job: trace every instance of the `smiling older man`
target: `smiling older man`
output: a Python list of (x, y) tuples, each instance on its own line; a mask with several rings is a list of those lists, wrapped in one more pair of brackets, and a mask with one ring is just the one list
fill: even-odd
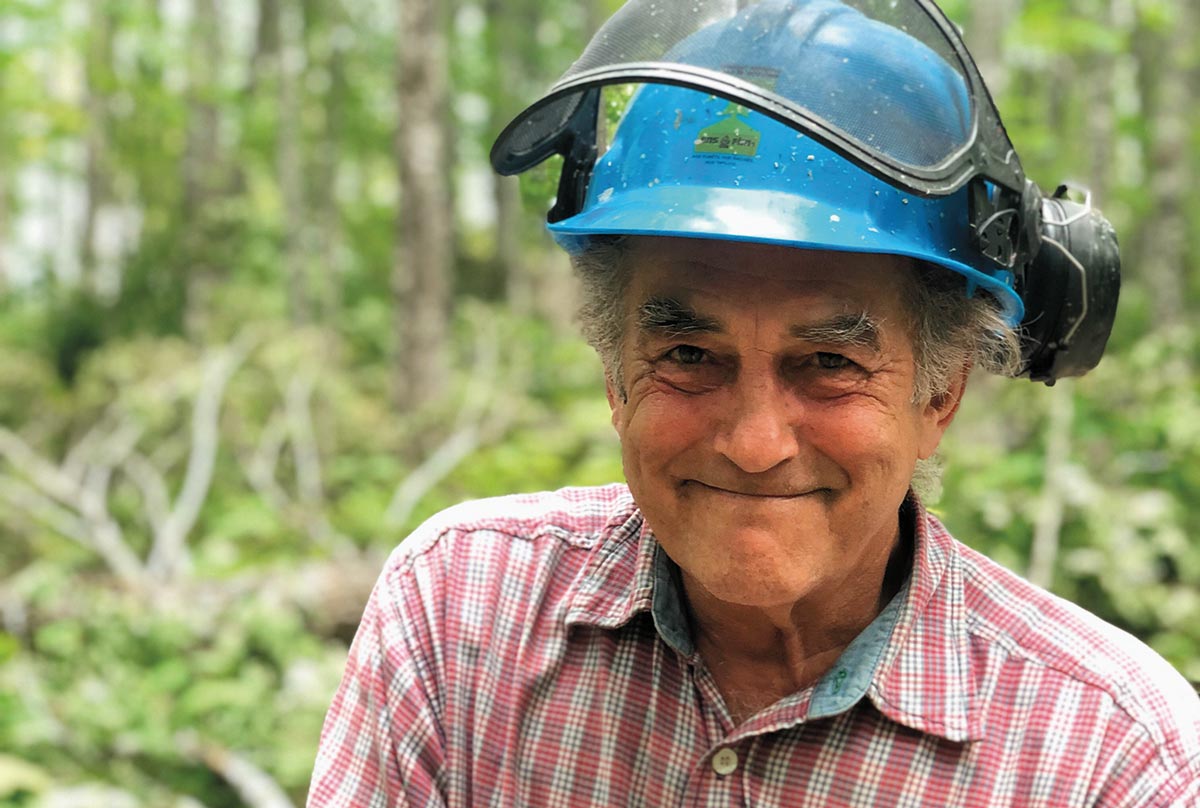
[(785, 247), (646, 238), (631, 245), (626, 261), (634, 268), (625, 294), (627, 330), (619, 360), (623, 383), (608, 389), (629, 487), (662, 552), (679, 568), (683, 592), (693, 619), (693, 640), (736, 723), (817, 681), (894, 596), (904, 580), (910, 545), (902, 540), (899, 514), (918, 460), (930, 458), (958, 406), (966, 369), (944, 390), (914, 402), (917, 374), (908, 300), (915, 278), (909, 261), (896, 257), (797, 251)]
[[(1024, 178), (958, 35), (928, 1), (844, 4), (838, 0), (634, 2), (617, 14), (554, 91), (506, 130), (493, 157), (503, 170), (521, 170), (557, 150), (567, 159), (551, 226), (584, 284), (583, 331), (602, 357), (627, 483), (459, 505), (427, 522), (393, 554), (371, 598), (323, 732), (309, 806), (1184, 806), (1200, 804), (1200, 702), (1181, 678), (1144, 645), (961, 545), (920, 504), (911, 483), (953, 419), (973, 365), (1046, 379), (1087, 369), (1100, 357), (1115, 302), (1115, 244), (1102, 218), (1061, 200), (1045, 200)], [(649, 81), (632, 99), (608, 152), (598, 156), (598, 83)]]

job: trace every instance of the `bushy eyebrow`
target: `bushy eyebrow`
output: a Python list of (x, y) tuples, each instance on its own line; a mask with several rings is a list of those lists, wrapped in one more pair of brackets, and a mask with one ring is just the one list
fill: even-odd
[[(688, 305), (672, 297), (654, 296), (643, 302), (637, 309), (637, 324), (642, 333), (678, 337), (694, 334), (722, 334), (725, 330), (718, 319), (700, 314)], [(866, 312), (839, 314), (821, 322), (792, 325), (788, 331), (790, 337), (797, 340), (824, 345), (867, 348), (877, 353), (881, 349), (880, 324)]]
[(876, 320), (864, 312), (836, 316), (826, 321), (810, 324), (792, 326), (788, 331), (791, 337), (802, 341), (835, 346), (867, 348), (877, 353), (881, 348), (880, 325)]
[(700, 333), (719, 333), (724, 330), (717, 319), (699, 314), (689, 306), (674, 298), (657, 296), (648, 298), (637, 309), (637, 324), (641, 332), (677, 337)]

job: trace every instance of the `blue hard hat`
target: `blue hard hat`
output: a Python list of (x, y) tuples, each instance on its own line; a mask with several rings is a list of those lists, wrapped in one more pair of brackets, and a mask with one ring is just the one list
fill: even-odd
[(616, 134), (612, 147), (596, 164), (581, 213), (548, 226), (558, 243), (572, 254), (582, 251), (591, 235), (610, 234), (673, 236), (773, 243), (805, 248), (908, 256), (960, 272), (972, 285), (996, 295), (1012, 323), (1020, 322), (1024, 306), (1012, 287), (1012, 274), (985, 259), (971, 243), (966, 189), (944, 197), (923, 197), (900, 190), (870, 174), (804, 134), (725, 99), (667, 85), (647, 85), (638, 91)]
[[(781, 244), (803, 248), (908, 256), (958, 272), (967, 278), (969, 293), (978, 288), (995, 295), (1013, 324), (1021, 321), (1024, 305), (1014, 290), (1012, 273), (985, 257), (972, 242), (967, 186), (943, 196), (922, 196), (885, 181), (801, 131), (721, 96), (669, 84), (645, 84), (635, 93), (618, 127), (610, 149), (596, 160), (580, 211), (548, 227), (568, 253), (583, 250), (589, 237), (602, 234), (633, 234), (721, 239)], [(879, 148), (913, 165), (969, 140), (971, 124), (966, 81), (933, 50), (897, 29), (876, 22), (836, 0), (765, 0), (748, 13), (704, 28), (675, 45), (673, 59), (682, 53), (699, 65), (711, 53), (712, 67), (796, 99), (812, 95), (808, 108), (823, 104), (829, 118), (860, 105), (854, 120), (872, 122), (854, 135), (861, 140), (879, 140)], [(717, 62), (741, 53), (737, 65)]]

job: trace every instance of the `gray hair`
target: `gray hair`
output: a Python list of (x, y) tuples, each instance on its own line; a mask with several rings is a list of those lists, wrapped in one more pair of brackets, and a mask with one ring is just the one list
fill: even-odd
[[(936, 265), (913, 261), (912, 282), (907, 285), (906, 306), (911, 316), (910, 334), (914, 347), (915, 375), (913, 401), (917, 404), (947, 392), (967, 368), (977, 367), (1002, 376), (1016, 376), (1021, 366), (1020, 336), (1016, 328), (1009, 324), (997, 300), (989, 294), (966, 295), (966, 278)], [(628, 238), (621, 236), (594, 236), (585, 250), (570, 259), (583, 288), (579, 317), (583, 336), (596, 351), (615, 390), (624, 396), (624, 382), (620, 360), (625, 332), (624, 296), (629, 283)], [(935, 494), (940, 476), (936, 460), (920, 461), (911, 484), (922, 495)]]
[(625, 259), (628, 245), (627, 238), (620, 236), (600, 236), (591, 238), (584, 251), (571, 256), (571, 263), (581, 283), (582, 298), (578, 313), (582, 335), (600, 357), (606, 374), (618, 391), (623, 393), (624, 385), (620, 359), (623, 346), (625, 327), (623, 305), (630, 274)]

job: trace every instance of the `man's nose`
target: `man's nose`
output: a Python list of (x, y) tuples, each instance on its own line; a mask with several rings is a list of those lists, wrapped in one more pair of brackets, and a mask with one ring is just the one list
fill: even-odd
[(731, 408), (716, 436), (715, 448), (746, 473), (765, 472), (796, 456), (799, 450), (794, 421), (796, 417), (795, 408), (797, 404), (783, 387), (767, 374), (761, 374), (748, 378), (739, 378), (732, 391)]

